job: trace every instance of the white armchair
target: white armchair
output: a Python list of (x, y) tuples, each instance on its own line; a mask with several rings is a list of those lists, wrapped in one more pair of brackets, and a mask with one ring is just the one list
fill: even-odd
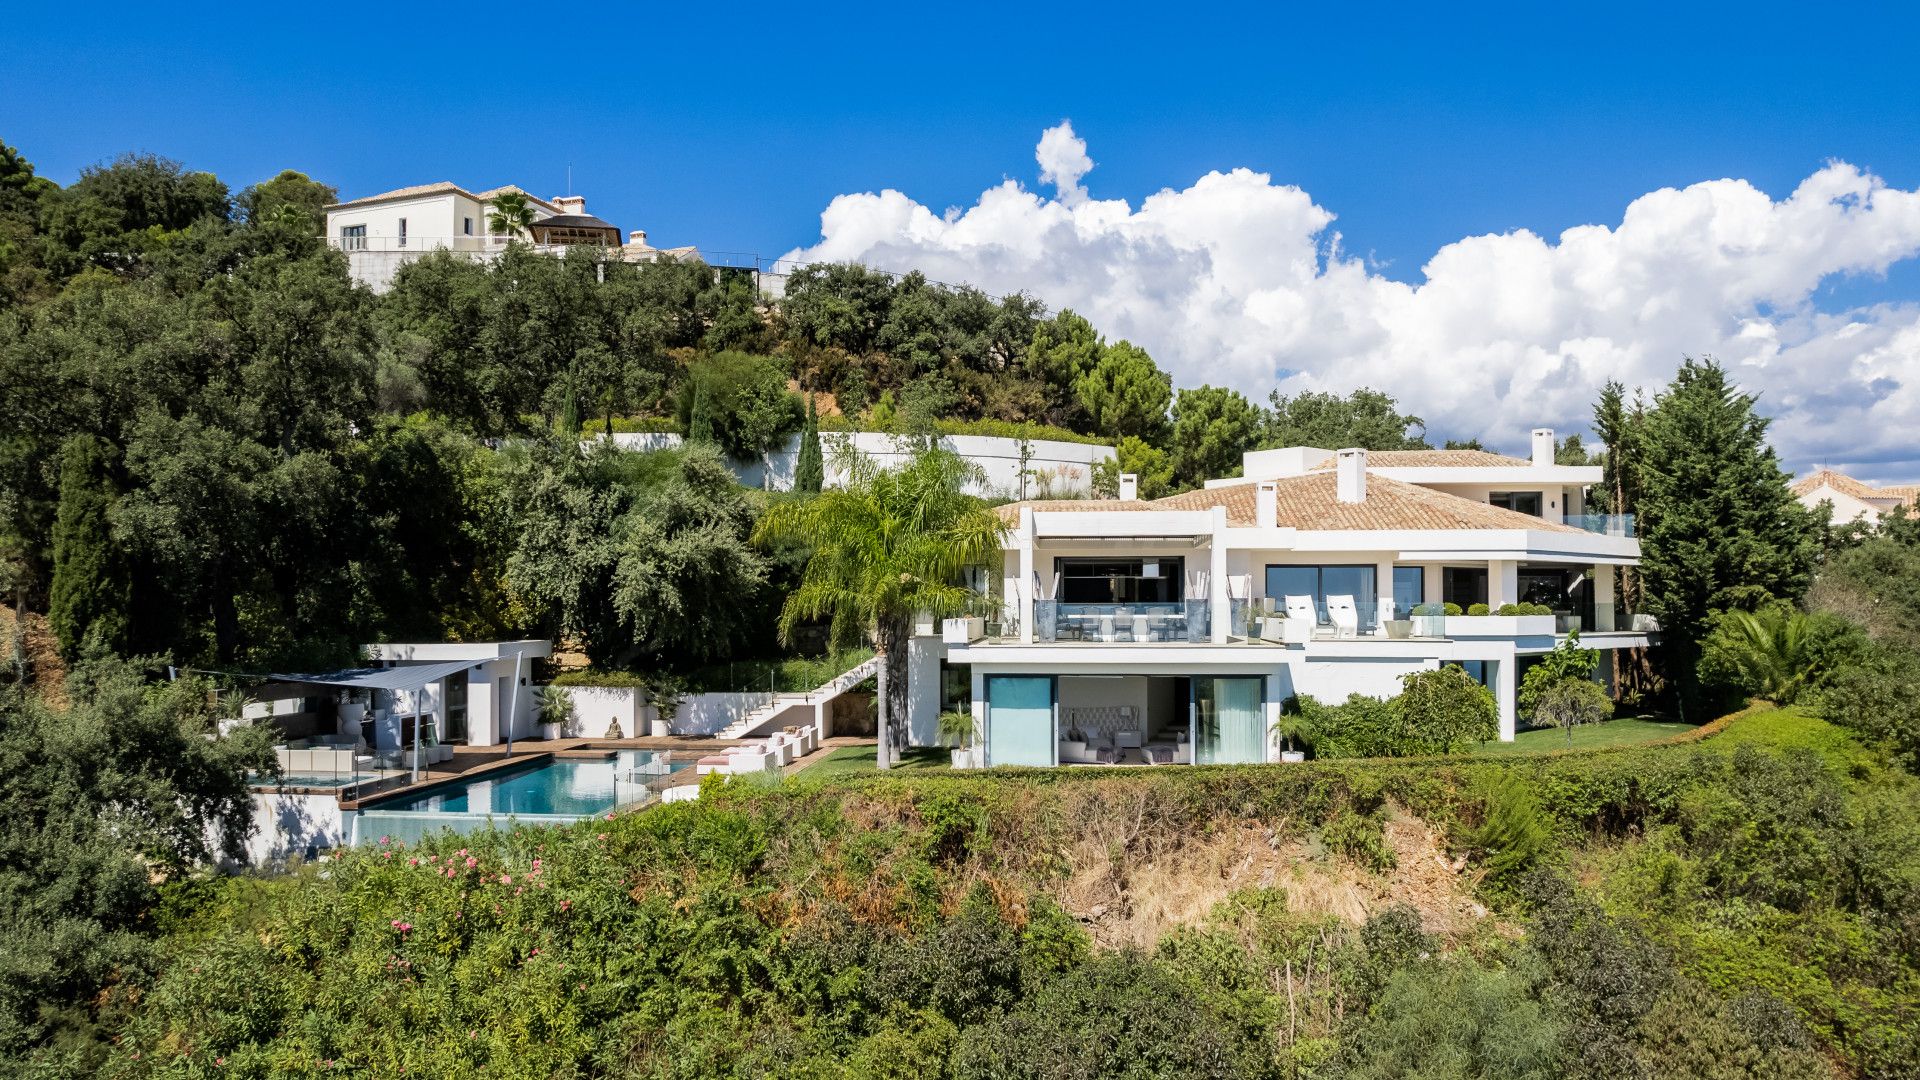
[(1335, 628), (1336, 637), (1345, 638), (1358, 637), (1358, 612), (1352, 595), (1329, 595), (1326, 600), (1330, 620)]

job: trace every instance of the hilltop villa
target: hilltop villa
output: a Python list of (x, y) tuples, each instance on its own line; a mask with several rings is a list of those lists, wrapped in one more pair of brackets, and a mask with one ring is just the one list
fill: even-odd
[(1791, 491), (1803, 505), (1813, 508), (1823, 501), (1832, 505), (1832, 520), (1835, 525), (1861, 520), (1868, 525), (1877, 525), (1881, 517), (1897, 506), (1904, 506), (1910, 513), (1916, 508), (1916, 498), (1920, 496), (1920, 485), (1906, 485), (1875, 487), (1842, 473), (1827, 469), (1821, 469), (1793, 483)]
[(482, 261), (499, 256), (511, 238), (490, 228), (488, 218), (496, 198), (509, 194), (523, 196), (534, 218), (528, 236), (519, 237), (541, 251), (555, 254), (580, 245), (603, 248), (628, 261), (648, 261), (665, 256), (676, 258), (698, 257), (694, 247), (659, 249), (648, 244), (645, 231), (633, 230), (623, 244), (617, 227), (586, 212), (584, 197), (573, 195), (542, 199), (512, 185), (474, 192), (447, 181), (392, 190), (327, 207), (327, 241), (348, 255), (350, 276), (380, 292), (389, 288), (400, 267), (432, 251), (444, 250)]
[[(1523, 668), (1577, 629), (1583, 646), (1606, 650), (1646, 646), (1653, 621), (1617, 609), (1615, 568), (1636, 566), (1640, 550), (1630, 518), (1586, 513), (1585, 491), (1602, 479), (1599, 467), (1555, 465), (1553, 431), (1534, 430), (1531, 460), (1472, 450), (1372, 452), (1295, 447), (1246, 453), (1241, 476), (1168, 498), (1140, 501), (1124, 477), (1119, 501), (1022, 501), (998, 508), (1010, 528), (997, 572), (984, 585), (1002, 610), (998, 620), (958, 619), (918, 627), (911, 655), (909, 727), (913, 743), (933, 744), (941, 711), (971, 710), (980, 765), (1146, 762), (1240, 763), (1280, 760), (1282, 747), (1270, 733), (1285, 700), (1297, 693), (1336, 703), (1355, 693), (1390, 698), (1406, 673), (1456, 662), (1495, 692), (1501, 740), (1514, 738), (1516, 686)], [(1511, 604), (1540, 605), (1552, 614), (1498, 614)]]

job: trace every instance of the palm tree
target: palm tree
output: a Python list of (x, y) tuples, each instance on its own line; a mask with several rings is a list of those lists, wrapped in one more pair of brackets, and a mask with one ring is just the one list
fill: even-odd
[(1753, 612), (1734, 610), (1721, 614), (1716, 636), (1723, 637), (1728, 659), (1737, 667), (1747, 684), (1769, 700), (1782, 704), (1791, 704), (1808, 683), (1821, 673), (1814, 649), (1812, 621), (1805, 613), (1781, 603)]
[(492, 199), (487, 221), (490, 231), (510, 238), (525, 235), (535, 220), (534, 211), (523, 192), (503, 192)]
[(775, 506), (755, 530), (758, 542), (794, 542), (810, 551), (799, 586), (784, 602), (778, 627), (784, 643), (802, 622), (828, 619), (832, 647), (846, 646), (863, 634), (870, 639), (878, 656), (878, 766), (884, 770), (892, 764), (895, 715), (904, 702), (906, 647), (913, 618), (922, 612), (941, 619), (976, 609), (983, 598), (959, 582), (965, 569), (986, 564), (999, 551), (1007, 524), (963, 488), (978, 469), (949, 451), (925, 447), (898, 469), (881, 471), (866, 456), (852, 456), (847, 486)]

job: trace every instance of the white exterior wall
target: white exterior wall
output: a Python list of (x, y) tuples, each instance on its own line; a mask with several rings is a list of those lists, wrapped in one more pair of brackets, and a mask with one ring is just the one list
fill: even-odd
[(1884, 507), (1837, 490), (1824, 483), (1807, 494), (1797, 497), (1800, 503), (1810, 509), (1815, 509), (1822, 500), (1831, 503), (1833, 524), (1843, 524), (1859, 520), (1871, 525), (1877, 525), (1882, 514), (1893, 505), (1897, 505), (1898, 500), (1885, 500), (1888, 506)]
[(623, 736), (628, 738), (648, 734), (643, 728), (643, 709), (640, 704), (643, 693), (636, 687), (619, 687), (563, 686), (574, 704), (575, 720), (571, 732), (563, 732), (563, 736), (594, 739), (606, 738), (613, 724), (618, 723)]
[[(489, 237), (486, 222), (488, 204), (451, 191), (333, 209), (327, 211), (326, 243), (340, 248), (342, 228), (364, 225), (367, 231), (361, 247), (346, 251), (351, 278), (379, 292), (389, 288), (401, 267), (431, 251), (445, 249), (468, 253), (477, 258), (491, 258), (505, 248), (506, 238)], [(555, 216), (543, 203), (528, 199), (536, 220)], [(399, 242), (400, 220), (406, 220), (407, 235), (404, 247)], [(473, 235), (464, 233), (465, 218), (473, 219)]]
[[(468, 671), (467, 725), (469, 746), (488, 746), (503, 743), (508, 737), (508, 723), (511, 716), (512, 739), (537, 737), (538, 731), (532, 683), (532, 660), (551, 656), (551, 644), (541, 640), (486, 643), (381, 643), (365, 647), (369, 660), (402, 664), (470, 660), (476, 665)], [(429, 711), (438, 711), (439, 688), (430, 686), (424, 703)], [(501, 678), (511, 690), (508, 698), (496, 700)], [(403, 693), (395, 696), (404, 704), (409, 695)]]
[[(1116, 455), (1113, 447), (1037, 439), (1028, 441), (1031, 457), (1026, 461), (1027, 471), (1045, 476), (1045, 483), (1029, 479), (1025, 497), (1091, 497), (1093, 466)], [(983, 469), (983, 481), (969, 485), (970, 493), (984, 497), (1020, 498), (1020, 440), (996, 436), (948, 435), (940, 438), (940, 445)], [(836, 460), (836, 450), (849, 444), (884, 469), (905, 463), (911, 452), (899, 435), (869, 432), (823, 432), (821, 438), (828, 486), (844, 486), (847, 471)], [(779, 491), (792, 490), (799, 455), (800, 435), (793, 435), (784, 447), (753, 461), (732, 461), (735, 473), (744, 485)], [(633, 450), (671, 449), (682, 445), (684, 437), (670, 433), (614, 433), (614, 444)]]
[(349, 839), (337, 796), (328, 794), (255, 793), (252, 797), (254, 820), (246, 842), (247, 860), (251, 865), (260, 866), (291, 857), (304, 857), (310, 849), (316, 852), (346, 845)]
[(941, 702), (940, 665), (947, 648), (940, 636), (914, 636), (908, 643), (908, 713), (905, 726), (910, 746), (933, 746), (939, 743), (938, 720)]

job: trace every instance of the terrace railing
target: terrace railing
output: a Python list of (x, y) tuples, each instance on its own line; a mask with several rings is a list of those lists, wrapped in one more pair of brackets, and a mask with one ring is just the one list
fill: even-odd
[(1636, 536), (1635, 525), (1635, 516), (1631, 514), (1595, 514), (1573, 515), (1565, 515), (1563, 520), (1565, 524), (1594, 534), (1610, 536), (1632, 538)]

